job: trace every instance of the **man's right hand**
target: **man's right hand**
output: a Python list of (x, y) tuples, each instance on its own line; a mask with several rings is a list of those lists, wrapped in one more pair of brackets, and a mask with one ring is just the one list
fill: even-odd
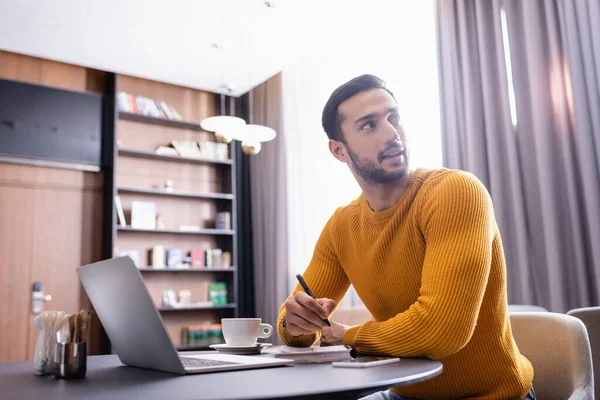
[(287, 331), (294, 336), (313, 334), (322, 330), (326, 325), (324, 319), (328, 318), (335, 307), (336, 303), (334, 300), (323, 298), (315, 300), (304, 292), (300, 291), (285, 302), (286, 312), (285, 318)]

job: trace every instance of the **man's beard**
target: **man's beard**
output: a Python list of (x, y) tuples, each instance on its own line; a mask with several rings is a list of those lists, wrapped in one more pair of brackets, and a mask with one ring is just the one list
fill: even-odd
[[(407, 175), (408, 171), (408, 166), (397, 171), (390, 172), (383, 169), (381, 166), (370, 160), (362, 159), (355, 153), (350, 148), (346, 143), (344, 145), (354, 166), (356, 172), (364, 181), (374, 184), (384, 184), (396, 181)], [(404, 151), (405, 160), (407, 160), (407, 152)]]

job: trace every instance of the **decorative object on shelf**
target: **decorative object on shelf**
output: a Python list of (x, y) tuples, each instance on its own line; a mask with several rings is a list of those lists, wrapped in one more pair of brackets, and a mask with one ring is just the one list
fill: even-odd
[(173, 181), (171, 180), (166, 180), (164, 186), (164, 191), (168, 193), (172, 193), (174, 190), (173, 185)]
[(228, 230), (231, 229), (231, 213), (229, 212), (217, 212), (215, 216), (215, 228), (218, 229)]
[(164, 219), (164, 217), (159, 212), (156, 217), (156, 229), (166, 229), (166, 225)]
[(132, 113), (159, 118), (175, 120), (182, 120), (182, 117), (174, 108), (163, 101), (158, 101), (142, 96), (134, 96), (125, 92), (118, 92), (117, 96), (118, 100), (119, 111)]
[(174, 290), (168, 289), (170, 290), (164, 290), (163, 292), (162, 303), (162, 307), (176, 307), (177, 303), (176, 294)]
[(181, 225), (177, 228), (181, 231), (184, 232), (197, 232), (201, 230), (201, 227), (197, 225)]
[(149, 265), (155, 268), (165, 268), (165, 247), (161, 245), (157, 245), (149, 250), (149, 255), (148, 257), (149, 261)]
[(183, 251), (181, 249), (177, 248), (171, 248), (173, 249), (168, 249), (166, 254), (167, 260), (167, 267), (170, 268), (178, 268), (179, 266), (182, 262), (183, 255)]
[(115, 195), (115, 205), (117, 212), (118, 217), (120, 226), (125, 227), (127, 226), (126, 221), (123, 210), (121, 201), (119, 195)]
[(192, 305), (191, 295), (191, 291), (187, 289), (182, 289), (178, 291), (178, 295), (179, 301), (178, 303), (180, 307), (191, 307)]
[(134, 264), (134, 265), (139, 266), (139, 252), (136, 250), (123, 250), (119, 252), (119, 256), (129, 256), (132, 260)]
[(156, 229), (156, 204), (153, 202), (142, 201), (138, 201), (134, 200), (131, 207), (131, 227), (138, 229)]
[(209, 300), (212, 304), (216, 306), (223, 305), (227, 305), (227, 290), (226, 283), (222, 282), (214, 282), (210, 284)]

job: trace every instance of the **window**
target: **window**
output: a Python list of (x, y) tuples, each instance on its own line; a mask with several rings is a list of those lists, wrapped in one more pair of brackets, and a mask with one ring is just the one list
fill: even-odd
[(517, 124), (517, 118), (515, 96), (511, 57), (510, 46), (505, 10), (502, 7), (501, 12), (501, 25), (503, 40), (504, 55), (505, 65), (507, 73), (507, 80), (509, 99), (509, 104), (511, 117), (511, 121), (514, 128)]

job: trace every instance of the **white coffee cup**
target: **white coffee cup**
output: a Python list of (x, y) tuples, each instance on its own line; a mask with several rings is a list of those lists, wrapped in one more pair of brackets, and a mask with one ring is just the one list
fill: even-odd
[(261, 318), (223, 318), (221, 321), (223, 336), (228, 346), (255, 346), (257, 338), (269, 338), (272, 334), (274, 328), (270, 325), (265, 323), (261, 323)]

